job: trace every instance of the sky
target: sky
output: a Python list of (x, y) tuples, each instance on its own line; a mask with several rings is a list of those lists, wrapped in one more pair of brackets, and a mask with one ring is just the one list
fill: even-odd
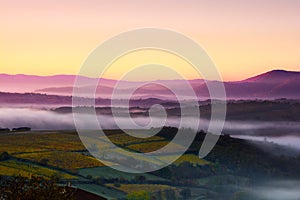
[[(274, 69), (282, 69), (300, 71), (300, 11), (300, 0), (255, 0), (251, 1), (231, 0), (213, 0), (209, 1), (199, 0), (191, 0), (183, 1), (177, 0), (153, 1), (126, 0), (122, 1), (80, 0), (32, 0), (22, 1), (12, 0), (8, 1), (0, 0), (0, 73), (15, 74), (47, 75), (62, 74), (77, 74), (84, 61), (93, 50), (103, 42), (117, 34), (139, 28), (150, 27), (170, 29), (186, 35), (203, 47), (216, 65), (223, 80), (240, 80)], [(123, 58), (124, 62), (105, 73), (105, 77), (118, 79), (121, 75), (120, 71), (125, 71), (131, 68), (137, 58), (154, 58), (154, 63), (156, 58), (169, 61), (168, 65), (177, 69), (189, 79), (198, 78), (197, 74), (185, 64), (180, 65), (181, 61), (175, 62), (177, 58), (170, 61), (170, 56), (164, 54), (158, 55), (154, 52), (146, 52), (142, 55), (138, 53), (129, 59)], [(147, 70), (141, 75), (143, 80), (155, 78), (162, 79), (171, 77), (164, 77), (167, 73), (159, 73), (155, 70)]]

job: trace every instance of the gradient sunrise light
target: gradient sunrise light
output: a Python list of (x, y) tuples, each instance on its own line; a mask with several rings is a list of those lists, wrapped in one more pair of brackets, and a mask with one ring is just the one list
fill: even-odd
[[(267, 0), (241, 1), (237, 0), (219, 1), (190, 0), (186, 1), (173, 0), (161, 1), (109, 1), (91, 0), (87, 1), (69, 0), (39, 1), (35, 0), (19, 1), (15, 0), (9, 1), (0, 0), (0, 23), (1, 27), (0, 40), (0, 73), (17, 74), (49, 75), (58, 74), (76, 74), (84, 60), (95, 47), (107, 39), (122, 32), (145, 27), (164, 28), (174, 30), (186, 35), (196, 41), (204, 48), (216, 64), (224, 80), (238, 80), (273, 69), (282, 69), (299, 71), (300, 67), (300, 11), (300, 1), (294, 0), (279, 1)], [(118, 68), (109, 74), (107, 78), (117, 78)], [(185, 72), (189, 79), (198, 78), (191, 72)], [(153, 77), (152, 73), (148, 73), (149, 78)]]

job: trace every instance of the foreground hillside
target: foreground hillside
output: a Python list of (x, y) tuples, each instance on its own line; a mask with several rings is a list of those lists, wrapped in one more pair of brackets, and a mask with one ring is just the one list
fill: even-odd
[[(115, 198), (120, 199), (133, 199), (137, 196), (151, 197), (157, 199), (254, 199), (260, 199), (260, 196), (253, 196), (252, 189), (258, 185), (263, 185), (272, 180), (300, 180), (300, 153), (291, 149), (266, 142), (250, 142), (226, 136), (222, 136), (213, 151), (204, 159), (197, 158), (198, 150), (205, 134), (199, 133), (191, 147), (181, 158), (171, 165), (161, 170), (145, 174), (134, 174), (119, 172), (104, 165), (89, 155), (75, 131), (33, 131), (31, 132), (0, 133), (0, 168), (0, 176), (14, 176), (19, 174), (26, 177), (34, 175), (49, 178), (55, 175), (60, 178), (62, 184), (71, 183), (72, 187), (80, 188), (84, 190), (109, 199)], [(177, 128), (164, 128), (159, 134), (154, 137), (139, 140), (125, 135), (122, 131), (116, 130), (106, 131), (110, 140), (129, 151), (140, 152), (147, 152), (162, 148), (176, 133)], [(118, 164), (111, 161), (111, 165)]]

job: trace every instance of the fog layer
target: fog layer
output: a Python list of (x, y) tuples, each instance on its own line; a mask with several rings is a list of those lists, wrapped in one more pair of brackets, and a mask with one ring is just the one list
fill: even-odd
[[(244, 139), (250, 139), (263, 140), (265, 136), (271, 141), (279, 143), (288, 144), (295, 146), (300, 143), (300, 122), (285, 122), (243, 121), (226, 121), (223, 132), (240, 137), (248, 137)], [(32, 128), (34, 130), (60, 130), (75, 129), (73, 114), (61, 114), (47, 110), (32, 109), (24, 108), (0, 108), (0, 127), (5, 128), (10, 128), (27, 126)], [(117, 126), (113, 117), (108, 115), (97, 116), (102, 128), (107, 129), (117, 129), (121, 127)], [(145, 126), (149, 124), (150, 120), (148, 117), (138, 117), (131, 119), (137, 124), (141, 126)], [(167, 119), (164, 126), (173, 126), (178, 127), (181, 119), (173, 117)], [(118, 121), (123, 129), (131, 129), (127, 118), (118, 117)], [(209, 122), (208, 120), (201, 119), (199, 125), (199, 130), (207, 130)], [(161, 126), (163, 119), (157, 117), (152, 119), (152, 127)], [(185, 128), (192, 127), (193, 124), (198, 123), (198, 119), (190, 117), (187, 121), (190, 123), (185, 123)], [(86, 123), (86, 127), (90, 129), (96, 129), (99, 127), (92, 127), (87, 120)]]

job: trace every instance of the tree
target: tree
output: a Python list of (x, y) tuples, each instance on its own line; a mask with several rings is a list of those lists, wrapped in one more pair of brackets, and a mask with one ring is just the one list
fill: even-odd
[(191, 197), (191, 190), (187, 188), (188, 189), (184, 189), (180, 191), (180, 195), (185, 199), (187, 199)]
[(142, 175), (137, 175), (136, 177), (135, 175), (135, 180), (138, 182), (145, 182), (146, 181), (146, 177)]
[(170, 200), (175, 200), (176, 199), (176, 195), (174, 191), (175, 190), (166, 190), (164, 191), (165, 197), (165, 199)]
[(0, 161), (5, 161), (5, 160), (9, 159), (10, 156), (9, 155), (7, 152), (4, 152), (0, 154)]
[(23, 177), (19, 175), (15, 177), (0, 177), (0, 199), (28, 200), (74, 200), (75, 196), (72, 189), (66, 187), (58, 186), (56, 180), (50, 179), (52, 180), (47, 180), (41, 177), (34, 176), (30, 178)]
[(119, 183), (114, 183), (114, 187), (118, 187), (117, 188), (121, 187), (121, 184)]
[(46, 166), (48, 164), (49, 160), (50, 159), (43, 158), (42, 160), (41, 158), (40, 164)]

